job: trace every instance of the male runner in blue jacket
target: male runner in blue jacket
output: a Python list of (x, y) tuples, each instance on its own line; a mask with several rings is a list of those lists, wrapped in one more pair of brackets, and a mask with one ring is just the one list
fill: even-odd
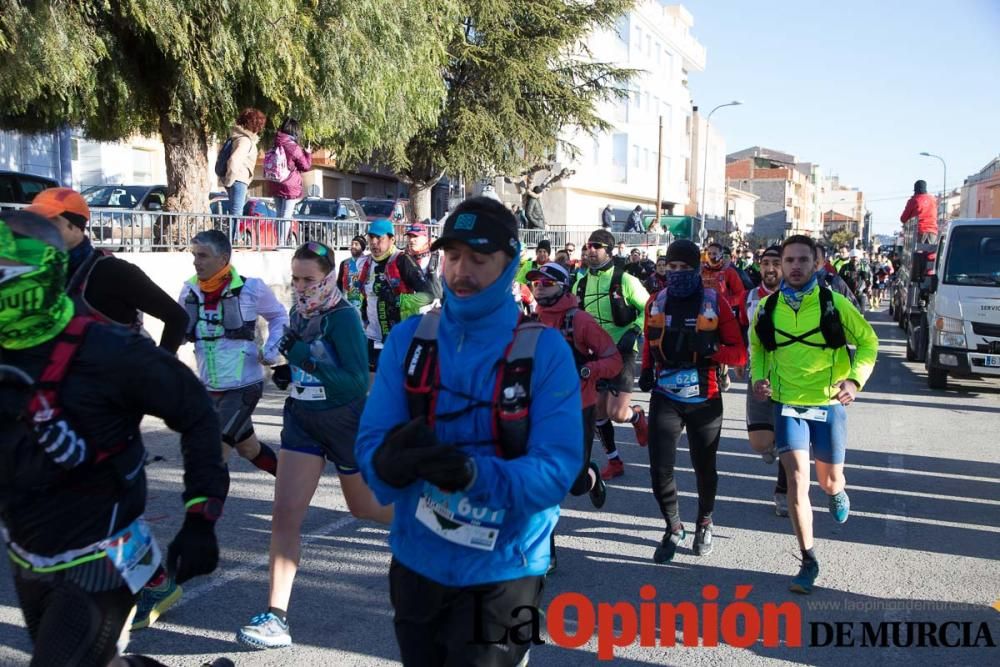
[[(519, 326), (520, 314), (510, 294), (521, 252), (515, 218), (500, 202), (476, 197), (454, 209), (433, 249), (444, 248), (444, 308), (405, 321), (394, 328), (386, 343), (356, 439), (356, 461), (379, 502), (396, 506), (390, 536), (393, 559), (389, 574), (395, 629), (404, 665), (518, 665), (531, 644), (524, 628), (512, 628), (528, 620), (527, 611), (512, 619), (511, 612), (520, 606), (539, 606), (542, 581), (550, 559), (549, 535), (558, 520), (558, 507), (580, 470), (582, 433), (579, 379), (571, 352), (559, 332), (531, 322)], [(511, 384), (512, 350), (532, 348), (530, 374)], [(429, 395), (412, 392), (422, 378)], [(439, 317), (436, 333), (425, 323)], [(511, 436), (522, 426), (522, 437)]]

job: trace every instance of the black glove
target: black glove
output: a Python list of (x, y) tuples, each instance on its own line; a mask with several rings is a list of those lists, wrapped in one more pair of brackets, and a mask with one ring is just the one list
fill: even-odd
[(642, 392), (649, 392), (655, 387), (655, 381), (654, 370), (651, 366), (646, 368), (643, 368), (639, 379), (639, 387)]
[(291, 367), (287, 364), (277, 365), (272, 367), (272, 375), (271, 379), (275, 386), (281, 390), (286, 390), (292, 380)]
[(416, 466), (417, 475), (445, 491), (467, 490), (476, 478), (476, 468), (474, 460), (467, 454), (452, 446), (444, 445), (439, 446), (421, 451), (422, 457)]
[(40, 423), (36, 423), (33, 428), (37, 441), (51, 460), (62, 468), (67, 470), (75, 468), (87, 460), (88, 448), (84, 439), (78, 435), (65, 419), (55, 419)]
[(423, 417), (418, 417), (403, 425), (398, 426), (389, 431), (383, 442), (376, 451), (372, 460), (375, 471), (379, 478), (387, 484), (395, 488), (403, 488), (415, 482), (419, 477), (416, 470), (416, 466), (423, 456), (422, 452), (439, 445), (435, 436)]
[(208, 574), (214, 571), (218, 565), (219, 551), (214, 529), (215, 522), (199, 514), (188, 513), (180, 530), (169, 545), (166, 564), (169, 574), (180, 584), (196, 576)]
[(283, 335), (278, 344), (278, 350), (282, 355), (287, 357), (292, 348), (294, 347), (295, 343), (301, 341), (301, 337), (294, 331), (286, 327)]

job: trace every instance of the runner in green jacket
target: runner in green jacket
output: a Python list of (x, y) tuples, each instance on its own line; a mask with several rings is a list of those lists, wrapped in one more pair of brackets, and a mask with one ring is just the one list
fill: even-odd
[[(820, 570), (813, 549), (812, 512), (809, 497), (810, 445), (816, 461), (816, 474), (819, 485), (828, 496), (830, 512), (839, 524), (847, 521), (850, 505), (845, 489), (846, 411), (873, 371), (878, 349), (878, 339), (870, 324), (846, 298), (819, 285), (815, 274), (816, 244), (810, 237), (796, 235), (785, 240), (782, 246), (782, 267), (784, 278), (777, 292), (760, 301), (751, 328), (751, 382), (758, 399), (771, 398), (775, 405), (775, 448), (787, 473), (789, 512), (802, 555), (802, 565), (789, 590), (808, 595)], [(856, 348), (853, 358), (847, 349), (848, 343)]]

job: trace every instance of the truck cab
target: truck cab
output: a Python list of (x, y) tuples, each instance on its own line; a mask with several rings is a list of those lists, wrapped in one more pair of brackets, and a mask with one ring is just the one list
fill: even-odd
[(946, 232), (941, 235), (933, 274), (929, 282), (925, 316), (916, 333), (924, 336), (925, 363), (930, 389), (946, 389), (948, 376), (1000, 379), (1000, 219), (959, 219), (951, 222)]

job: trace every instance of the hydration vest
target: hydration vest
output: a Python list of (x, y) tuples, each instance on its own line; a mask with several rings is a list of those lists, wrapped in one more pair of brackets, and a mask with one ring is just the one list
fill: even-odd
[[(624, 297), (622, 286), (623, 276), (625, 272), (624, 263), (613, 260), (612, 274), (608, 294), (611, 306), (612, 320), (616, 326), (623, 327), (632, 324), (638, 316), (638, 312), (635, 307), (627, 303)], [(586, 287), (590, 272), (588, 271), (578, 280), (576, 294), (581, 305), (585, 305)]]
[(678, 312), (667, 312), (667, 290), (662, 290), (654, 299), (650, 306), (646, 324), (651, 353), (656, 363), (663, 369), (709, 367), (708, 357), (716, 352), (719, 346), (719, 306), (718, 293), (712, 288), (703, 288), (701, 297), (697, 300), (691, 299), (683, 300), (689, 307)]
[[(245, 321), (242, 315), (239, 297), (247, 279), (240, 276), (244, 284), (229, 290), (229, 293), (218, 300), (218, 310), (219, 314), (216, 319), (210, 320), (204, 316), (204, 302), (193, 289), (189, 290), (183, 305), (188, 315), (189, 323), (185, 338), (190, 342), (201, 341), (213, 341), (223, 338), (235, 340), (247, 340), (251, 341), (255, 339), (256, 321)], [(224, 331), (222, 336), (200, 337), (198, 333), (198, 324), (199, 320), (211, 324), (222, 324)]]
[[(58, 419), (63, 411), (60, 399), (62, 385), (91, 325), (99, 321), (94, 317), (78, 315), (73, 317), (64, 329), (56, 337), (46, 365), (35, 384), (35, 390), (30, 399), (22, 419), (29, 425)], [(109, 463), (114, 469), (117, 477), (123, 487), (132, 486), (145, 460), (145, 448), (131, 446), (139, 440), (133, 435), (111, 446), (103, 445), (96, 449), (93, 464)]]
[[(755, 329), (757, 336), (765, 350), (772, 352), (781, 347), (796, 343), (822, 348), (839, 348), (848, 345), (840, 315), (836, 308), (832, 291), (820, 285), (819, 289), (820, 315), (818, 326), (799, 336), (777, 329), (774, 323), (774, 313), (780, 294), (780, 290), (762, 299), (763, 309), (757, 319)], [(810, 336), (821, 332), (824, 342), (820, 343), (805, 340)], [(776, 332), (788, 339), (778, 344), (776, 339)]]
[(573, 323), (579, 309), (574, 307), (569, 309), (565, 312), (563, 320), (560, 327), (560, 332), (569, 345), (573, 353), (575, 365), (578, 371), (589, 362), (597, 359), (597, 355), (592, 350), (587, 354), (583, 353), (577, 348), (574, 336), (574, 332)]
[[(497, 454), (507, 460), (526, 454), (530, 425), (531, 377), (539, 335), (546, 327), (539, 322), (521, 317), (515, 329), (513, 338), (506, 348), (503, 359), (499, 365), (493, 391), (491, 428)], [(435, 308), (422, 316), (404, 360), (404, 382), (410, 419), (422, 417), (432, 429), (436, 418), (436, 407), (441, 387), (437, 337), (441, 311)]]
[[(383, 330), (383, 339), (394, 325), (400, 323), (402, 318), (399, 305), (399, 295), (413, 292), (402, 279), (399, 263), (404, 255), (401, 251), (397, 250), (386, 260), (384, 267), (383, 287), (381, 292), (376, 292), (375, 297), (381, 301), (385, 302), (385, 322), (379, 322), (380, 326)], [(373, 267), (377, 262), (373, 257), (369, 257), (360, 271), (358, 279), (362, 293), (362, 303), (361, 314), (363, 323), (367, 326), (368, 322), (366, 284)]]

